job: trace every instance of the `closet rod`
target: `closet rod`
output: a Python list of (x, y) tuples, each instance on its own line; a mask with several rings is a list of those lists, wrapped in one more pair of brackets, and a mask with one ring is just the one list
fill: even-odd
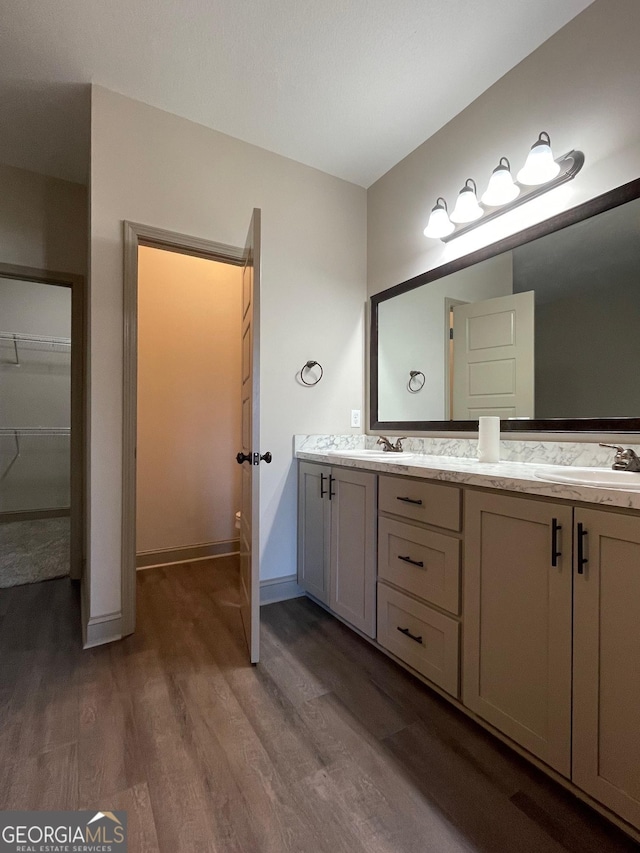
[(46, 336), (31, 335), (23, 333), (0, 332), (0, 340), (4, 340), (23, 343), (39, 343), (66, 346), (71, 346), (71, 338)]
[(71, 428), (0, 428), (0, 435), (70, 435), (71, 431)]

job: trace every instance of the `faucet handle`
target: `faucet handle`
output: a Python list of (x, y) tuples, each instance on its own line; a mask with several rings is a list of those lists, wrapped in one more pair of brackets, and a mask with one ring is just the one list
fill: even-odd
[(384, 451), (388, 451), (393, 450), (393, 446), (389, 440), (386, 436), (381, 436), (377, 439), (376, 444), (382, 445)]
[(402, 452), (403, 448), (402, 447), (402, 441), (407, 439), (407, 436), (402, 436), (397, 439), (395, 444), (395, 448), (397, 452)]
[(610, 448), (616, 450), (618, 454), (620, 454), (624, 452), (624, 448), (622, 446), (604, 443), (600, 442), (598, 446)]
[(640, 459), (631, 447), (625, 450), (622, 446), (600, 443), (600, 446), (609, 447), (616, 450), (614, 461), (612, 467), (615, 470), (623, 470), (633, 472), (640, 472)]

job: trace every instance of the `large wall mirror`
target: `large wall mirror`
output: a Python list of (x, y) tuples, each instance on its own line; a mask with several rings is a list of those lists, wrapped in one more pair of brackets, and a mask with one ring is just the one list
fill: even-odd
[(384, 291), (371, 298), (370, 376), (371, 428), (375, 430), (430, 431), (475, 430), (480, 415), (499, 415), (502, 430), (570, 432), (640, 431), (640, 178), (513, 236)]

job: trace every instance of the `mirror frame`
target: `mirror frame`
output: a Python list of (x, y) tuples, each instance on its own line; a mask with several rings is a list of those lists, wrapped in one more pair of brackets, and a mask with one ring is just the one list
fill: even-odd
[[(457, 432), (477, 432), (477, 420), (405, 421), (380, 421), (378, 417), (379, 398), (378, 393), (378, 307), (380, 303), (490, 258), (636, 199), (640, 197), (640, 179), (636, 179), (524, 230), (396, 285), (371, 297), (370, 334), (370, 429), (378, 431)], [(527, 420), (501, 420), (500, 432), (566, 432), (577, 433), (640, 432), (640, 413), (638, 417), (531, 419)]]

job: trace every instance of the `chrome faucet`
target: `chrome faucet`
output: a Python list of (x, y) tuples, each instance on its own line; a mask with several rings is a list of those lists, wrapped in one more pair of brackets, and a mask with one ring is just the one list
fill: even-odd
[(616, 452), (612, 466), (612, 470), (621, 470), (640, 473), (640, 459), (636, 453), (630, 448), (625, 449), (618, 445), (600, 443), (600, 447), (608, 447), (616, 450)]
[(399, 437), (394, 445), (388, 438), (384, 436), (380, 436), (376, 443), (382, 445), (385, 452), (392, 452), (399, 453), (403, 452), (402, 441), (408, 437)]

